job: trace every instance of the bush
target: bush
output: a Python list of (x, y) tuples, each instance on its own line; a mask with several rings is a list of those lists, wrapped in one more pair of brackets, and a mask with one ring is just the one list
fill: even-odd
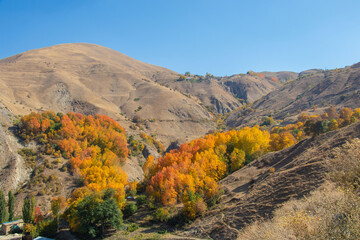
[(184, 226), (185, 224), (190, 222), (188, 218), (186, 217), (182, 211), (168, 219), (167, 224), (171, 225), (169, 226), (178, 227), (176, 228)]
[(145, 204), (146, 204), (146, 199), (147, 199), (146, 195), (139, 195), (138, 197), (137, 195), (136, 201), (136, 205), (139, 207)]
[(131, 203), (126, 204), (123, 210), (123, 214), (125, 218), (127, 218), (131, 216), (137, 211), (137, 207), (135, 203), (133, 202), (129, 202)]
[(52, 162), (52, 163), (56, 165), (62, 162), (61, 159), (57, 158)]
[(57, 229), (57, 223), (56, 219), (51, 219), (53, 220), (44, 220), (39, 223), (39, 234), (44, 237), (54, 237), (56, 235)]
[(161, 222), (165, 222), (166, 221), (170, 218), (170, 214), (168, 210), (165, 208), (159, 208), (154, 212), (153, 216), (155, 221)]
[(128, 233), (129, 232), (133, 232), (137, 230), (138, 228), (139, 230), (139, 226), (135, 223), (131, 223), (127, 228)]

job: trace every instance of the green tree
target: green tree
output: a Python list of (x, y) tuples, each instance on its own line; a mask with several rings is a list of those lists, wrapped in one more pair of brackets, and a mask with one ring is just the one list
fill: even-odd
[(131, 216), (137, 211), (137, 207), (135, 203), (133, 202), (129, 202), (131, 203), (126, 204), (123, 210), (124, 218), (130, 217)]
[(6, 204), (4, 194), (2, 190), (0, 192), (0, 223), (1, 223), (5, 222), (6, 210)]
[(27, 196), (24, 200), (23, 206), (22, 210), (23, 220), (25, 223), (31, 223), (34, 221), (34, 217), (35, 201), (34, 196)]
[(115, 190), (111, 189), (106, 189), (103, 194), (95, 193), (84, 198), (75, 208), (74, 213), (79, 222), (78, 233), (83, 236), (91, 237), (95, 237), (102, 236), (106, 229), (112, 227), (116, 229), (120, 228), (122, 221), (122, 214), (116, 201), (114, 197)]
[(15, 197), (13, 193), (11, 192), (13, 191), (9, 191), (8, 194), (8, 209), (9, 217), (9, 221), (13, 221), (14, 219), (15, 199)]
[(31, 213), (31, 219), (33, 223), (35, 219), (35, 197), (32, 195), (31, 194), (31, 200), (30, 202), (31, 206), (30, 204), (31, 209), (30, 207)]

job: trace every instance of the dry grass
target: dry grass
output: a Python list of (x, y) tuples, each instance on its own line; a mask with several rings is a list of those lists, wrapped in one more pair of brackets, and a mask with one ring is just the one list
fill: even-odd
[(321, 187), (311, 193), (309, 197), (298, 200), (292, 200), (285, 203), (282, 207), (275, 211), (274, 216), (271, 220), (263, 222), (257, 222), (249, 226), (243, 230), (238, 239), (296, 239), (360, 239), (360, 200), (358, 188), (360, 176), (360, 140), (355, 138), (341, 146), (333, 149), (331, 157), (327, 161), (329, 172), (328, 176), (329, 180)]

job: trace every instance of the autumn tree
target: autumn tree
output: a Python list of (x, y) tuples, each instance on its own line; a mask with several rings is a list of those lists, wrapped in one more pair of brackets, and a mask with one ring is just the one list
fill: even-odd
[(338, 119), (338, 115), (339, 116), (335, 108), (333, 107), (331, 107), (327, 109), (326, 112), (328, 119), (329, 120), (334, 119)]
[(118, 203), (123, 205), (125, 194), (124, 187), (127, 183), (127, 176), (120, 166), (126, 159), (128, 155), (127, 143), (125, 131), (116, 121), (105, 115), (85, 116), (79, 113), (56, 114), (53, 112), (49, 111), (41, 113), (33, 113), (23, 116), (18, 126), (19, 128), (18, 133), (25, 141), (34, 140), (44, 145), (44, 154), (52, 154), (57, 157), (61, 155), (65, 158), (69, 159), (73, 173), (79, 174), (83, 181), (86, 187), (93, 191), (100, 191), (110, 187), (116, 189), (116, 196)]
[(337, 120), (333, 119), (329, 121), (328, 127), (329, 131), (332, 131), (338, 129), (339, 125), (338, 127), (338, 123)]
[[(177, 149), (172, 150), (156, 160), (151, 155), (148, 159), (143, 168), (145, 177), (143, 182), (146, 186), (146, 190), (149, 195), (164, 206), (171, 206), (179, 202), (184, 204), (186, 214), (190, 218), (197, 217), (202, 210), (207, 208), (207, 202), (211, 202), (214, 197), (218, 196), (220, 189), (217, 182), (231, 172), (240, 168), (245, 164), (246, 160), (250, 161), (260, 155), (266, 153), (269, 149), (270, 134), (266, 131), (261, 130), (258, 126), (251, 128), (244, 128), (238, 131), (233, 130), (228, 132), (209, 134), (202, 138), (196, 139), (188, 143), (183, 144)], [(189, 192), (198, 194), (195, 201), (191, 196)]]
[(271, 136), (270, 147), (271, 151), (277, 151), (285, 148), (291, 146), (296, 143), (296, 140), (292, 134), (288, 132), (281, 132), (280, 134), (272, 133)]
[(199, 216), (200, 216), (205, 212), (207, 207), (202, 197), (195, 193), (194, 193), (190, 190), (189, 189), (184, 197), (184, 207), (183, 211), (185, 216), (190, 219), (194, 219)]
[(352, 121), (352, 117), (353, 111), (349, 108), (343, 108), (342, 110), (341, 108), (339, 115), (340, 115), (340, 119), (344, 120), (343, 121), (342, 125), (344, 126), (349, 125)]
[(245, 163), (245, 152), (242, 150), (235, 148), (230, 155), (230, 158), (231, 172), (235, 171), (241, 168)]
[[(54, 216), (56, 217), (57, 221), (57, 226), (60, 226), (59, 225), (59, 217), (61, 212), (66, 206), (66, 199), (64, 197), (60, 196), (58, 197), (54, 197), (51, 202), (51, 210)], [(57, 228), (58, 231), (58, 227)]]

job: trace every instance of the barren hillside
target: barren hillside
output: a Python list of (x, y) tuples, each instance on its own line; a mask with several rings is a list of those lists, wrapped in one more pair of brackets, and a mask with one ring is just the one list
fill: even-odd
[(117, 119), (130, 133), (135, 133), (139, 130), (130, 129), (131, 122), (135, 116), (143, 124), (143, 130), (149, 134), (156, 133), (158, 138), (166, 145), (175, 140), (183, 142), (205, 134), (210, 130), (215, 129), (214, 114), (230, 112), (240, 107), (245, 103), (252, 102), (281, 86), (281, 83), (293, 78), (298, 74), (291, 72), (271, 72), (240, 74), (227, 77), (206, 77), (193, 75), (184, 81), (178, 81), (181, 75), (168, 69), (141, 62), (116, 51), (98, 45), (82, 43), (63, 44), (50, 47), (32, 50), (0, 60), (0, 86), (2, 90), (0, 100), (13, 114), (24, 114), (34, 111), (51, 110), (65, 112), (73, 111), (88, 114), (103, 113)]
[(246, 103), (252, 102), (280, 87), (282, 83), (297, 77), (299, 73), (289, 72), (267, 72), (257, 73), (250, 71), (246, 74), (236, 74), (231, 76), (220, 77), (210, 76), (206, 77), (195, 75), (190, 75), (183, 81), (165, 81), (162, 83), (187, 95), (195, 97), (208, 109), (214, 113), (220, 113), (222, 114), (230, 112), (236, 109)]
[(140, 62), (111, 49), (91, 44), (63, 44), (45, 48), (33, 50), (0, 60), (0, 86), (3, 91), (0, 99), (14, 114), (24, 114), (33, 111), (50, 110), (66, 112), (71, 111), (89, 114), (103, 113), (118, 119), (125, 126), (130, 125), (126, 119), (131, 119), (137, 114), (142, 120), (157, 119), (152, 122), (146, 122), (147, 132), (156, 132), (166, 142), (172, 139), (184, 139), (204, 134), (213, 128), (211, 115), (194, 100), (178, 92), (156, 83), (163, 79), (177, 79), (179, 75), (167, 69)]
[(310, 70), (299, 74), (300, 77), (292, 81), (288, 82), (283, 86), (273, 91), (257, 100), (250, 106), (252, 110), (241, 109), (232, 113), (227, 120), (227, 125), (231, 128), (243, 125), (250, 125), (256, 123), (261, 123), (261, 119), (268, 116), (288, 122), (294, 121), (300, 112), (311, 111), (313, 114), (322, 113), (324, 109), (334, 105), (336, 108), (349, 107), (353, 108), (358, 107), (360, 100), (360, 63), (348, 67), (339, 69), (323, 71), (317, 70)]
[(12, 122), (15, 118), (13, 114), (4, 106), (0, 104), (0, 186), (3, 191), (6, 192), (10, 190), (16, 189), (18, 186), (29, 178), (30, 170), (26, 167), (25, 163), (21, 157), (17, 153), (18, 149), (22, 146), (18, 143), (18, 139), (12, 134)]

